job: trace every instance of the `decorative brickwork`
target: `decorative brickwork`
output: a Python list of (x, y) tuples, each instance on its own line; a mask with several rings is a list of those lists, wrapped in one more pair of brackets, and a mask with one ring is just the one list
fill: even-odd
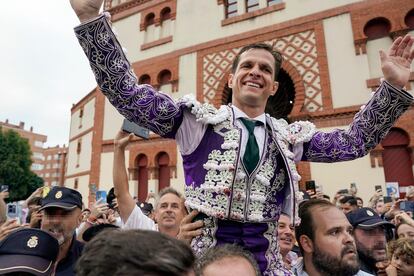
[(152, 13), (155, 15), (154, 22), (155, 22), (155, 26), (159, 26), (162, 22), (162, 14), (166, 9), (170, 9), (170, 14), (169, 19), (171, 20), (175, 20), (176, 16), (176, 0), (169, 0), (160, 3), (157, 5), (152, 6), (145, 9), (141, 11), (141, 15), (140, 30), (144, 31), (146, 27), (146, 23), (145, 20), (147, 16), (148, 15)]
[(377, 0), (373, 1), (363, 1), (358, 9), (353, 9), (350, 11), (353, 33), (354, 37), (355, 51), (357, 55), (366, 53), (366, 44), (368, 39), (364, 32), (365, 25), (372, 19), (382, 17), (388, 19), (391, 25), (390, 36), (394, 38), (406, 34), (410, 29), (404, 21), (404, 18), (414, 6), (412, 0)]
[(150, 84), (157, 88), (161, 87), (161, 84), (158, 77), (160, 73), (164, 70), (168, 70), (171, 74), (171, 78), (170, 83), (172, 86), (172, 91), (173, 93), (178, 91), (179, 61), (178, 57), (168, 57), (166, 58), (156, 58), (149, 62), (138, 62), (133, 64), (134, 71), (139, 79), (144, 75), (148, 75), (150, 78)]
[[(319, 67), (317, 54), (315, 34), (314, 30), (308, 30), (302, 32), (266, 41), (265, 42), (272, 45), (276, 49), (282, 53), (285, 59), (284, 63), (288, 63), (296, 69), (302, 79), (305, 90), (305, 97), (303, 106), (303, 110), (311, 112), (323, 110), (322, 95), (322, 91), (320, 83)], [(240, 48), (238, 47), (208, 54), (203, 57), (203, 102), (213, 102), (217, 95), (220, 84), (231, 68), (232, 62)]]

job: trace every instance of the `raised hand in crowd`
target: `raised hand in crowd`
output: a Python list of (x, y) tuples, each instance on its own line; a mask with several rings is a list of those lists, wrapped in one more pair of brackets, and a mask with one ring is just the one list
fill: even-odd
[(192, 212), (185, 216), (183, 220), (181, 221), (180, 228), (179, 232), (177, 236), (178, 239), (183, 241), (188, 244), (190, 244), (192, 239), (193, 238), (202, 234), (202, 228), (204, 224), (202, 220), (197, 220), (193, 222), (194, 218), (200, 213), (196, 210), (193, 210)]
[(114, 143), (114, 152), (113, 173), (113, 177), (114, 189), (117, 200), (119, 213), (121, 218), (123, 222), (126, 222), (136, 205), (136, 203), (129, 191), (128, 177), (127, 173), (127, 169), (125, 165), (125, 149), (129, 143), (133, 139), (134, 135), (121, 131), (119, 131), (115, 138)]
[(20, 228), (27, 227), (29, 226), (26, 224), (20, 224), (17, 219), (14, 218), (7, 221), (0, 226), (0, 240), (4, 239), (8, 234)]
[(381, 68), (385, 79), (391, 84), (398, 88), (402, 88), (406, 85), (408, 81), (410, 76), (410, 72), (411, 64), (414, 58), (414, 50), (411, 50), (414, 41), (414, 37), (413, 37), (408, 34), (406, 36), (397, 38), (387, 52), (380, 51), (381, 64)]
[(99, 11), (103, 3), (103, 0), (70, 0), (70, 3), (73, 9), (81, 22), (84, 22), (88, 20), (98, 16), (99, 15)]
[(7, 218), (7, 206), (4, 199), (8, 198), (9, 194), (7, 191), (3, 191), (1, 192), (0, 193), (0, 225), (5, 222), (6, 222)]
[(384, 217), (388, 220), (392, 220), (397, 214), (401, 212), (400, 207), (400, 203), (404, 201), (406, 201), (406, 199), (400, 199), (396, 200), (394, 198), (392, 204), (390, 208), (384, 215)]
[(91, 212), (88, 218), (87, 218), (85, 222), (82, 222), (78, 229), (77, 236), (78, 241), (83, 241), (82, 236), (83, 238), (83, 234), (87, 229), (96, 224), (102, 223), (106, 223), (107, 219), (107, 214), (109, 210), (108, 203), (104, 202), (103, 203), (101, 198), (100, 200), (96, 201), (91, 209)]
[(40, 206), (37, 206), (29, 212), (30, 216), (30, 219), (29, 224), (30, 228), (40, 228), (41, 221), (43, 216), (43, 212), (38, 210), (40, 209)]
[(98, 200), (93, 206), (91, 209), (91, 213), (88, 219), (89, 221), (95, 223), (96, 220), (103, 217), (107, 215), (110, 209), (109, 208), (108, 203), (104, 202), (101, 201), (103, 200)]
[(9, 197), (9, 192), (7, 191), (1, 191), (0, 194), (0, 199), (4, 200), (5, 199)]
[(24, 205), (25, 207), (29, 207), (29, 203), (33, 198), (38, 197), (42, 197), (42, 195), (44, 187), (40, 187), (38, 188), (25, 200)]
[(414, 227), (414, 220), (405, 212), (399, 212), (395, 217), (395, 224), (398, 225), (402, 223), (405, 223)]
[(96, 224), (114, 224), (116, 223), (116, 219), (114, 210), (110, 209), (109, 209), (106, 214), (104, 214), (99, 218), (96, 220)]

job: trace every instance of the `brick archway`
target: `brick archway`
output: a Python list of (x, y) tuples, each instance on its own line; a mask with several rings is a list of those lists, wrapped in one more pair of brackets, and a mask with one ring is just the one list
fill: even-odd
[[(292, 64), (287, 61), (283, 61), (281, 71), (284, 71), (286, 73), (293, 83), (294, 89), (294, 104), (289, 114), (293, 117), (298, 116), (303, 108), (305, 101), (305, 89), (302, 78), (299, 73)], [(224, 75), (219, 84), (215, 97), (212, 102), (214, 106), (218, 107), (223, 104), (228, 104), (231, 100), (231, 89), (228, 87), (227, 82), (230, 72), (224, 73)]]

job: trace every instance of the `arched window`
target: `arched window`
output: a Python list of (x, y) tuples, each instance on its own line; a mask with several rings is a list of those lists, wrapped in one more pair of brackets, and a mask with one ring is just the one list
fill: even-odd
[(238, 14), (237, 9), (237, 0), (226, 0), (225, 3), (225, 8), (226, 18), (229, 18), (237, 15)]
[(370, 19), (364, 27), (364, 33), (370, 41), (371, 40), (372, 40), (388, 36), (391, 29), (391, 25), (389, 20), (383, 17), (377, 17), (379, 18)]
[(139, 84), (149, 84), (151, 83), (151, 79), (149, 75), (147, 74), (143, 74), (145, 75), (141, 75), (139, 79)]
[(379, 50), (388, 48), (392, 45), (393, 41), (390, 35), (391, 25), (388, 19), (382, 17), (379, 17), (369, 20), (364, 27), (364, 33), (367, 37), (366, 52), (368, 60), (369, 72), (369, 78), (380, 78), (383, 74), (381, 68), (380, 59), (378, 58), (378, 54)]
[(413, 9), (409, 11), (405, 17), (405, 21), (404, 19), (406, 25), (410, 28), (414, 29), (414, 9)]
[(398, 182), (400, 187), (414, 185), (414, 179), (412, 167), (413, 166), (410, 154), (410, 150), (408, 147), (409, 142), (409, 138), (407, 134), (402, 130), (397, 128), (393, 128), (384, 139), (381, 143), (384, 149), (382, 154), (385, 177), (386, 182)]
[(160, 31), (160, 37), (163, 38), (170, 36), (172, 33), (172, 29), (173, 27), (171, 19), (172, 18), (171, 11), (170, 7), (165, 7), (165, 8), (161, 10), (160, 15), (161, 30)]
[(171, 72), (169, 70), (165, 69), (166, 70), (162, 70), (158, 75), (158, 82), (161, 86), (162, 85), (170, 83), (171, 79)]
[(148, 159), (146, 155), (142, 154), (141, 154), (137, 156), (136, 161), (136, 166), (138, 170), (138, 198), (141, 202), (145, 200), (147, 196), (148, 192)]
[(161, 11), (160, 16), (161, 24), (165, 21), (171, 19), (171, 9), (168, 7), (166, 7)]
[(165, 188), (170, 186), (170, 173), (169, 162), (170, 160), (168, 154), (164, 152), (162, 152), (157, 155), (158, 175), (159, 185), (158, 190), (160, 191)]
[(149, 26), (154, 24), (155, 22), (155, 15), (154, 13), (150, 13), (146, 15), (145, 20), (145, 28), (147, 28)]
[(259, 0), (246, 0), (246, 12), (249, 12), (259, 9)]

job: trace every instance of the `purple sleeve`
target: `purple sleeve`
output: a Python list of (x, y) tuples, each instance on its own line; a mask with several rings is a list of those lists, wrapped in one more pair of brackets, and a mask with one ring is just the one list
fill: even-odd
[(183, 112), (180, 106), (171, 99), (168, 95), (158, 92), (149, 85), (139, 85), (136, 77), (123, 51), (121, 46), (113, 32), (104, 14), (95, 19), (75, 28), (75, 32), (81, 46), (89, 60), (93, 72), (100, 89), (114, 107), (127, 119), (134, 122), (143, 127), (147, 128), (163, 137), (174, 138), (182, 120)]
[(326, 162), (336, 162), (356, 159), (365, 155), (379, 143), (387, 134), (395, 122), (410, 106), (414, 98), (405, 91), (397, 89), (384, 80), (369, 102), (355, 116), (353, 121), (347, 130), (336, 130), (327, 133), (318, 131), (313, 136), (310, 141), (304, 144), (302, 159), (303, 161)]

